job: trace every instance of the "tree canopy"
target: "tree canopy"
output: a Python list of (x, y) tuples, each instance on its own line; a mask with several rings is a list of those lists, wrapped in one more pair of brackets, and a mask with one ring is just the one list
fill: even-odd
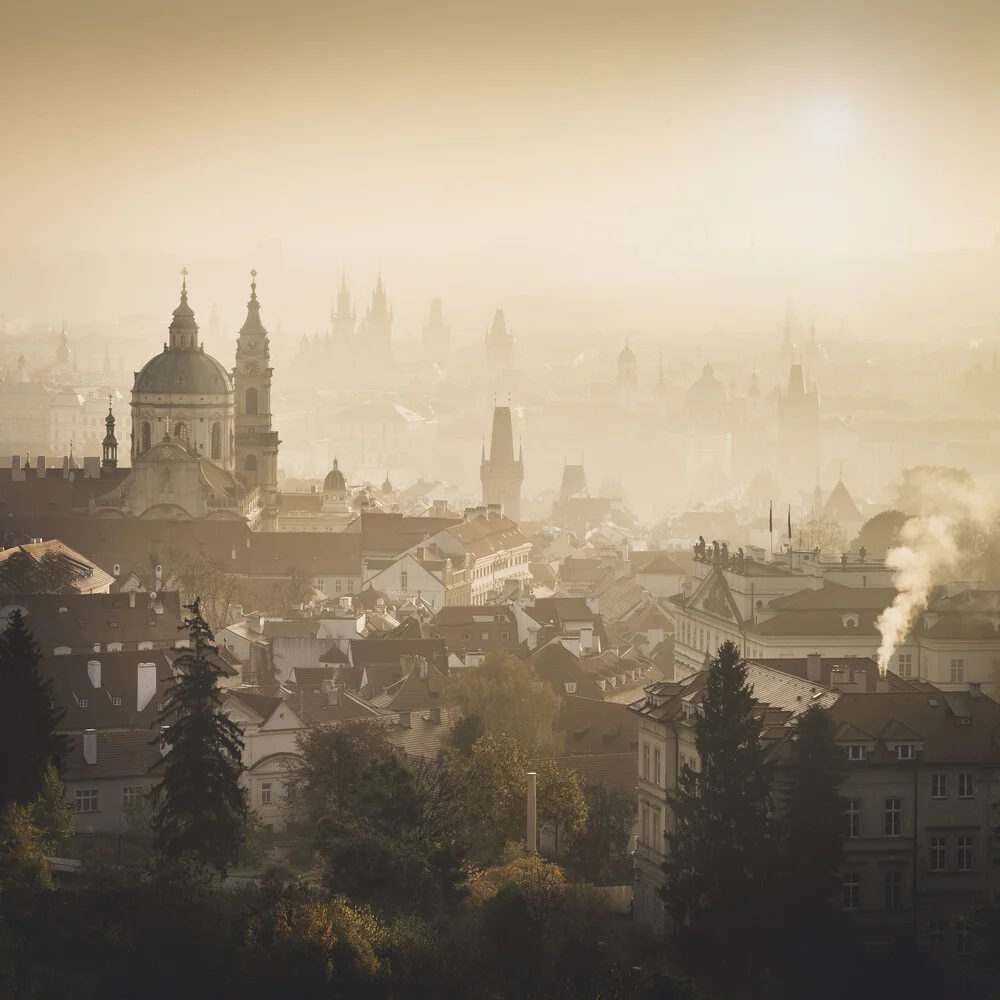
[(66, 749), (66, 740), (55, 731), (63, 712), (56, 708), (52, 683), (40, 672), (41, 650), (28, 627), (20, 610), (14, 609), (0, 637), (0, 689), (4, 690), (0, 703), (0, 812), (13, 803), (27, 806), (36, 799), (45, 785), (47, 769), (54, 762), (58, 764)]
[(529, 664), (501, 652), (491, 652), (477, 669), (460, 672), (447, 686), (446, 696), (458, 705), (464, 717), (479, 717), (483, 731), (486, 735), (504, 734), (511, 737), (537, 756), (554, 756), (562, 751), (562, 739), (558, 732), (558, 718), (561, 705), (561, 698), (539, 679)]
[(189, 856), (224, 873), (238, 853), (245, 832), (248, 806), (240, 781), (244, 743), (240, 727), (222, 711), (222, 694), (218, 685), (221, 674), (215, 655), (217, 649), (197, 598), (185, 609), (191, 612), (180, 627), (188, 633), (190, 644), (175, 661), (177, 675), (166, 695), (164, 707), (156, 722), (162, 731), (157, 739), (165, 755), (153, 767), (163, 769), (162, 781), (151, 791), (155, 810), (152, 825), (155, 845), (171, 860)]

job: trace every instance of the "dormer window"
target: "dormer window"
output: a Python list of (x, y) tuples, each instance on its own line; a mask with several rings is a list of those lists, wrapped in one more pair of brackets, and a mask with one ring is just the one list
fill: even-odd
[(916, 753), (916, 748), (914, 744), (897, 744), (896, 749), (897, 759), (902, 760), (911, 760), (915, 759)]
[(867, 747), (862, 744), (852, 744), (847, 746), (847, 755), (849, 760), (854, 761), (864, 761), (867, 757)]
[(575, 682), (565, 682), (564, 687), (566, 694), (575, 694), (577, 686)]
[(841, 615), (843, 627), (846, 628), (857, 628), (859, 625), (859, 616), (855, 613), (846, 613)]

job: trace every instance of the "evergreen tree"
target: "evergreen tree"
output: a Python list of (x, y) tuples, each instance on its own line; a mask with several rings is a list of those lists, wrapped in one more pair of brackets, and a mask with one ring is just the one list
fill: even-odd
[(65, 788), (54, 766), (50, 764), (45, 773), (40, 794), (32, 805), (34, 822), (41, 832), (46, 850), (55, 854), (64, 848), (72, 833), (75, 825), (75, 812), (72, 805), (67, 798)]
[(695, 744), (700, 764), (697, 773), (686, 765), (679, 779), (677, 792), (667, 797), (674, 817), (673, 831), (667, 833), (668, 861), (663, 865), (667, 878), (662, 895), (681, 936), (694, 950), (728, 955), (728, 970), (745, 981), (751, 974), (750, 964), (758, 952), (755, 931), (761, 931), (770, 891), (768, 866), (770, 782), (761, 741), (761, 720), (738, 646), (726, 641), (710, 663), (703, 692), (702, 711), (695, 723)]
[(53, 762), (58, 763), (65, 750), (65, 740), (54, 732), (63, 713), (55, 708), (52, 681), (43, 677), (39, 669), (41, 651), (19, 610), (14, 610), (0, 636), (0, 690), (4, 691), (0, 703), (0, 813), (12, 804), (30, 805), (43, 790), (47, 768)]
[(153, 767), (163, 767), (163, 779), (153, 790), (154, 815), (153, 828), (155, 845), (170, 860), (187, 856), (219, 870), (224, 877), (228, 866), (236, 857), (243, 839), (249, 810), (240, 781), (244, 743), (240, 727), (222, 712), (222, 695), (217, 682), (221, 676), (211, 629), (202, 617), (198, 598), (185, 608), (191, 613), (180, 627), (188, 633), (190, 644), (174, 662), (178, 671), (156, 723), (162, 727), (158, 740), (165, 754)]

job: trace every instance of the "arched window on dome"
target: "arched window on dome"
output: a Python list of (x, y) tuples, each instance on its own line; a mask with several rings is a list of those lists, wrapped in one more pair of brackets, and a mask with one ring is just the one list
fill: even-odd
[(143, 421), (141, 424), (140, 434), (141, 440), (141, 453), (147, 452), (151, 446), (151, 424), (147, 421)]
[(258, 392), (256, 388), (251, 387), (247, 389), (245, 396), (245, 411), (246, 415), (258, 415)]
[(180, 440), (185, 447), (189, 447), (189, 435), (187, 425), (181, 422), (175, 423), (174, 432), (174, 437)]
[(211, 436), (211, 458), (214, 460), (221, 460), (222, 456), (222, 430), (220, 422), (216, 422), (212, 425)]

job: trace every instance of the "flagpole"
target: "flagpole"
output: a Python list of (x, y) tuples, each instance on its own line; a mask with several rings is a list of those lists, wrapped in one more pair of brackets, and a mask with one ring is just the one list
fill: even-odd
[(770, 560), (773, 564), (773, 499), (769, 505), (769, 525), (770, 547)]

